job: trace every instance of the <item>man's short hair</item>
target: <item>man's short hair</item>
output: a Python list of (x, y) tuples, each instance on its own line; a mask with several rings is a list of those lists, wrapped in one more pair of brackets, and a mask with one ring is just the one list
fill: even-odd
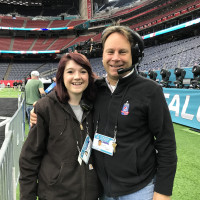
[(38, 76), (40, 75), (38, 71), (32, 71), (31, 73), (31, 77), (32, 76), (40, 77)]

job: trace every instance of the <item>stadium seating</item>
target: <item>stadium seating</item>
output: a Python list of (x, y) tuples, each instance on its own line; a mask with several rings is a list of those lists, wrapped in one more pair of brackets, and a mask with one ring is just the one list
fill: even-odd
[(78, 25), (83, 23), (87, 21), (85, 20), (71, 20), (68, 24), (67, 26), (69, 27)]
[(36, 39), (32, 38), (26, 39), (27, 38), (23, 38), (17, 37), (19, 38), (15, 38), (14, 41), (12, 50), (17, 51), (15, 50), (20, 51), (18, 50), (28, 51), (31, 47), (33, 43), (33, 41)]
[(43, 76), (47, 78), (51, 78), (56, 76), (57, 66), (58, 68), (58, 62), (49, 62), (44, 64), (38, 69), (37, 69), (40, 73), (41, 77)]
[(101, 33), (97, 34), (97, 35), (93, 37), (93, 41), (96, 42), (100, 42), (101, 38)]
[(8, 68), (9, 63), (4, 62), (2, 63), (1, 61), (0, 66), (0, 80), (3, 80), (4, 77)]
[(164, 67), (167, 69), (173, 69), (177, 67), (181, 67), (183, 68), (188, 67), (192, 67), (195, 63), (199, 63), (200, 61), (199, 53), (200, 51), (200, 36), (195, 36), (193, 37), (165, 44), (147, 48), (144, 51), (144, 58), (141, 64), (141, 70), (143, 71), (147, 71), (150, 69), (159, 70)]
[(9, 38), (5, 37), (0, 37), (0, 50), (10, 50), (11, 40), (11, 38), (7, 37)]
[(27, 28), (47, 28), (50, 22), (51, 21), (46, 21), (38, 20), (34, 21), (30, 20), (27, 20), (26, 27)]
[[(139, 19), (139, 17), (143, 16), (147, 16), (142, 18), (141, 17), (139, 24), (138, 22), (130, 26), (130, 28), (137, 30), (141, 29), (146, 28), (150, 25), (150, 26), (155, 24), (151, 24), (156, 21), (156, 24), (170, 19), (178, 16), (185, 13), (181, 13), (182, 10), (186, 10), (186, 12), (189, 12), (188, 8), (192, 7), (195, 9), (199, 9), (195, 7), (196, 3), (200, 2), (200, 1), (197, 2), (184, 2), (179, 4), (174, 7), (170, 7), (172, 8), (170, 9), (167, 7), (162, 6), (164, 7), (161, 10), (161, 6), (153, 8), (143, 13), (139, 13), (138, 15), (132, 17), (132, 18)], [(146, 14), (151, 14), (151, 16), (149, 20), (149, 15)], [(143, 20), (146, 18), (148, 20)], [(152, 12), (149, 11), (153, 10), (152, 11)], [(138, 29), (135, 28), (140, 28)]]
[(22, 19), (12, 19), (2, 18), (0, 24), (0, 26), (5, 27), (23, 27), (24, 24), (24, 20)]
[(80, 36), (75, 39), (65, 47), (69, 47), (81, 42), (84, 42), (88, 40), (93, 37), (95, 36), (93, 35), (84, 35)]
[[(159, 45), (147, 48), (145, 48), (144, 53), (144, 57), (140, 65), (140, 71), (147, 71), (151, 69), (155, 70), (159, 70), (163, 68), (170, 69), (174, 69), (177, 67), (181, 67), (183, 68), (188, 67), (192, 67), (196, 63), (200, 62), (199, 52), (200, 54), (200, 36), (196, 36), (178, 41), (176, 41), (169, 43)], [(17, 79), (21, 79), (33, 70), (38, 69), (44, 64), (38, 62), (37, 64), (31, 63), (23, 64), (25, 63), (14, 63), (10, 72), (8, 79), (13, 80)], [(66, 41), (66, 44), (70, 44), (69, 46), (73, 45), (81, 41), (86, 41), (93, 36), (81, 36), (75, 39), (70, 38), (66, 39), (67, 38), (59, 39), (59, 43), (55, 43), (48, 49), (54, 49), (61, 48), (61, 44), (63, 45)], [(90, 59), (94, 72), (99, 76), (106, 75), (102, 65), (102, 58), (93, 58), (95, 59)], [(4, 77), (6, 71), (9, 64), (0, 63), (0, 77)], [(52, 69), (52, 65), (46, 65), (45, 70), (41, 68), (41, 72)], [(56, 63), (53, 68), (58, 67)], [(41, 39), (41, 43), (45, 41)], [(39, 46), (40, 44), (38, 41), (37, 45)], [(33, 50), (37, 48), (33, 48)], [(71, 43), (68, 42), (71, 41)]]
[(31, 62), (27, 63), (21, 62), (22, 63), (18, 62), (20, 63), (14, 63), (10, 64), (10, 71), (9, 75), (7, 79), (10, 80), (20, 80), (27, 77), (31, 72), (31, 71), (36, 70), (41, 66), (44, 64), (40, 62), (38, 63), (29, 63)]
[(70, 44), (70, 42), (71, 42), (76, 38), (59, 38), (57, 39), (56, 39), (54, 43), (48, 48), (46, 49), (49, 50), (59, 50)]
[(92, 58), (94, 59), (90, 59), (90, 62), (92, 66), (93, 71), (94, 71), (97, 76), (101, 77), (105, 76), (106, 73), (102, 64), (102, 58)]
[(52, 22), (48, 28), (52, 28), (61, 27), (66, 27), (70, 21), (71, 20), (56, 20), (52, 21)]
[[(143, 70), (156, 69), (160, 69), (163, 65), (168, 69), (177, 67), (177, 65), (184, 67), (192, 66), (195, 63), (199, 61), (198, 59), (199, 47), (194, 45), (198, 45), (198, 39), (192, 38), (187, 43), (187, 38), (177, 49), (178, 42), (171, 43), (166, 45), (161, 45), (145, 49), (145, 56), (141, 64), (141, 69)], [(166, 2), (162, 2), (158, 5), (154, 7), (153, 6), (158, 1), (144, 1), (144, 3), (139, 4), (135, 4), (135, 6), (131, 6), (128, 8), (123, 9), (123, 6), (129, 2), (128, 0), (127, 1), (123, 1), (123, 5), (118, 5), (121, 10), (112, 15), (112, 17), (116, 16), (120, 16), (128, 14), (132, 12), (133, 14), (139, 12), (138, 10), (145, 10), (137, 17), (137, 14), (135, 17), (138, 18), (143, 15), (148, 16), (147, 14), (150, 13), (152, 14), (155, 9), (159, 12), (155, 12), (156, 16), (151, 18), (152, 19), (145, 20), (145, 18), (136, 24), (132, 24), (131, 28), (135, 29), (148, 27), (158, 23), (160, 18), (162, 22), (174, 17), (181, 15), (182, 11), (187, 10), (187, 12), (193, 11), (195, 7), (198, 8), (198, 4), (200, 0), (195, 1), (181, 2), (181, 4), (176, 0), (170, 0)], [(5, 50), (15, 50), (26, 51), (30, 50), (34, 51), (47, 50), (58, 50), (72, 47), (78, 43), (86, 41), (93, 37), (94, 42), (99, 42), (101, 37), (101, 33), (100, 33), (96, 35), (80, 35), (79, 37), (71, 36), (68, 38), (63, 37), (57, 38), (29, 38), (28, 39), (16, 37), (12, 39), (10, 38), (0, 38), (0, 49)], [(24, 24), (26, 28), (43, 28), (47, 27), (49, 28), (65, 26), (75, 26), (86, 22), (86, 20), (56, 20), (50, 21), (44, 20), (38, 20), (34, 21), (27, 18), (23, 19), (24, 18), (15, 20), (8, 17), (5, 17), (0, 20), (2, 26), (13, 26), (16, 24), (17, 27), (24, 26)], [(97, 64), (96, 65), (101, 67), (95, 68), (97, 74), (105, 74), (101, 71), (102, 67), (101, 61), (99, 64), (98, 59), (96, 60)], [(174, 3), (178, 2), (173, 9), (168, 10), (170, 4)], [(149, 5), (153, 7), (146, 12)], [(162, 10), (162, 15), (156, 15)], [(115, 6), (117, 7), (116, 1)], [(13, 78), (13, 75), (10, 76)]]
[(45, 50), (57, 39), (54, 38), (39, 38), (35, 40), (35, 42), (30, 50), (34, 51), (38, 51)]

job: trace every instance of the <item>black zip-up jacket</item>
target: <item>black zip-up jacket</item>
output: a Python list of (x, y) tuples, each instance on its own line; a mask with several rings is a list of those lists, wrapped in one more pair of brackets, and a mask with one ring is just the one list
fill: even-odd
[[(161, 87), (155, 82), (151, 80), (143, 78), (135, 72), (124, 78), (120, 79), (114, 92), (112, 94), (104, 79), (96, 81), (98, 88), (98, 96), (95, 102), (94, 119), (94, 127), (98, 133), (114, 138), (114, 130), (117, 130), (116, 141), (117, 144), (116, 151), (113, 156), (108, 155), (95, 150), (94, 152), (97, 172), (104, 188), (105, 195), (113, 197), (120, 196), (136, 192), (146, 186), (156, 174), (155, 191), (165, 195), (171, 195), (176, 168), (177, 161), (175, 135), (173, 129), (173, 125), (167, 104)], [(123, 109), (124, 104), (128, 109)]]
[(77, 140), (80, 151), (87, 134), (86, 127), (86, 121), (88, 122), (89, 134), (91, 139), (93, 139), (93, 134), (92, 116), (91, 111), (84, 111), (81, 125), (78, 120), (77, 120), (69, 104), (64, 104), (59, 102), (54, 91), (37, 102), (35, 109), (37, 116), (37, 124), (31, 129), (22, 149), (19, 162), (20, 166), (20, 200), (36, 200), (36, 195), (42, 200), (97, 200), (99, 196), (99, 182), (96, 173), (93, 161), (93, 157), (92, 154), (87, 165), (83, 162), (81, 166), (78, 162), (78, 157)]

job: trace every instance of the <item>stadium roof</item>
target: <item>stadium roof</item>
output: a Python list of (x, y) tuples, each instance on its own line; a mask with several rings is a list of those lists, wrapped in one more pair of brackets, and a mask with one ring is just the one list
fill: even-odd
[[(47, 6), (64, 5), (70, 5), (76, 4), (80, 1), (76, 0), (72, 0), (74, 1), (68, 0), (0, 0), (0, 3), (8, 4), (13, 5), (19, 5), (34, 6), (32, 5), (37, 6)], [(73, 4), (72, 3), (73, 1)]]
[[(8, 14), (14, 12), (21, 14), (22, 10), (27, 8), (30, 6), (34, 14), (34, 9), (47, 9), (52, 9), (52, 11), (56, 10), (58, 14), (60, 9), (60, 14), (62, 13), (66, 13), (72, 15), (77, 15), (79, 12), (79, 0), (36, 0), (0, 0), (0, 14)], [(50, 14), (50, 16), (52, 15), (50, 11), (51, 10), (49, 10)], [(35, 16), (33, 15), (32, 15), (30, 16)], [(30, 14), (32, 13), (31, 11)]]

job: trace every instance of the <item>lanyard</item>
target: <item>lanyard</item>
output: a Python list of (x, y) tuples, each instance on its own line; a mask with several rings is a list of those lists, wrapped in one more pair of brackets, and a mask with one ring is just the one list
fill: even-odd
[[(78, 139), (79, 136), (77, 132), (75, 131), (75, 134), (73, 134), (75, 138), (76, 142), (77, 149), (80, 154), (81, 150), (79, 149), (81, 149)], [(86, 135), (89, 135), (89, 124), (87, 120), (87, 116), (86, 118)], [(74, 130), (76, 130), (75, 128), (76, 128), (74, 124), (75, 123), (76, 123), (74, 119), (73, 118), (72, 116), (72, 125)], [(83, 131), (84, 129), (82, 123), (80, 123), (80, 130)]]
[[(117, 115), (114, 128), (113, 133), (114, 142), (116, 143), (117, 139), (118, 126), (118, 122), (119, 114), (121, 109), (119, 108), (121, 108), (126, 94), (129, 87), (130, 86), (127, 86), (123, 93), (122, 99), (119, 106), (118, 107), (117, 111)], [(95, 133), (97, 133), (100, 119), (100, 113), (98, 113), (98, 118), (96, 124)]]

